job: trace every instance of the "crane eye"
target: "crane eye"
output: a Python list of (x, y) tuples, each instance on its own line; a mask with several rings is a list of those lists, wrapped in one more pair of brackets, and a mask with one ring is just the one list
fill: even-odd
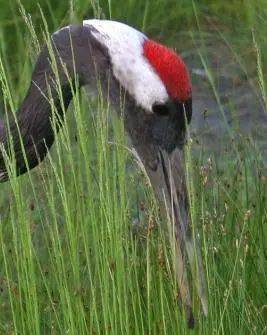
[(154, 105), (153, 103), (152, 109), (154, 113), (161, 116), (165, 116), (169, 115), (170, 109), (169, 111), (169, 106), (166, 104), (155, 103)]

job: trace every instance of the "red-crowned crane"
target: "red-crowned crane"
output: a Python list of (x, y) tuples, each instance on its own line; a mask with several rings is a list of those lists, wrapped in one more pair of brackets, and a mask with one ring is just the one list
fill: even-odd
[[(134, 148), (145, 168), (160, 204), (161, 209), (167, 213), (175, 225), (177, 273), (180, 299), (185, 310), (190, 328), (194, 325), (189, 287), (185, 269), (187, 260), (193, 268), (197, 263), (198, 279), (197, 287), (204, 314), (207, 314), (207, 305), (203, 272), (200, 254), (194, 240), (190, 223), (187, 189), (185, 181), (183, 148), (186, 134), (186, 125), (191, 121), (192, 107), (191, 83), (188, 71), (181, 57), (172, 50), (148, 38), (142, 33), (122, 23), (113, 21), (92, 19), (84, 21), (82, 25), (71, 25), (63, 28), (53, 34), (50, 40), (54, 55), (64, 103), (66, 110), (72, 98), (71, 80), (78, 79), (79, 86), (87, 85), (93, 92), (97, 92), (97, 86), (100, 81), (102, 92), (115, 108), (120, 110), (122, 89), (125, 95), (124, 104), (124, 119), (125, 127)], [(1, 124), (0, 133), (1, 152), (10, 155), (10, 143), (13, 143), (12, 151), (15, 155), (17, 175), (23, 174), (40, 163), (53, 143), (55, 135), (54, 128), (51, 123), (51, 95), (61, 120), (65, 117), (55, 83), (56, 79), (51, 64), (51, 50), (45, 45), (37, 60), (28, 92), (17, 113), (17, 122), (9, 120), (9, 126)], [(0, 181), (8, 180), (8, 175), (3, 154), (0, 158)], [(11, 142), (8, 135), (9, 131), (12, 137)], [(20, 143), (23, 142), (25, 154)]]

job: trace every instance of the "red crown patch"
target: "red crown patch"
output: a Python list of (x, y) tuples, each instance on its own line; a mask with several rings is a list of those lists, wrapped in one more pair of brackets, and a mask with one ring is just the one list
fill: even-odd
[(144, 55), (155, 70), (164, 84), (167, 91), (171, 98), (175, 99), (179, 99), (181, 101), (185, 101), (191, 98), (192, 92), (192, 88), (190, 79), (188, 71), (186, 66), (181, 57), (172, 50), (152, 40), (147, 39), (149, 40), (145, 40), (144, 47)]

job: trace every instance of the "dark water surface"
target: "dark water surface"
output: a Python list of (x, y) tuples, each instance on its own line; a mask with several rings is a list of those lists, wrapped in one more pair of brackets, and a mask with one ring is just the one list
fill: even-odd
[[(190, 128), (192, 137), (196, 139), (202, 145), (205, 150), (219, 153), (232, 143), (232, 139), (249, 138), (257, 147), (266, 161), (267, 157), (267, 113), (258, 84), (257, 72), (250, 74), (246, 73), (248, 70), (239, 64), (239, 60), (233, 52), (225, 45), (216, 43), (205, 50), (208, 64), (208, 71), (205, 71), (205, 67), (196, 49), (182, 54), (183, 57), (190, 70), (193, 86), (193, 116)], [(256, 56), (251, 68), (256, 69)], [(212, 75), (212, 80), (208, 75), (209, 70)]]

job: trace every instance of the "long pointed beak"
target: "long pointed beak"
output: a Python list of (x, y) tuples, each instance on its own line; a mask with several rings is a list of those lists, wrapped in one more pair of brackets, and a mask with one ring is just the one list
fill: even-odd
[(177, 148), (170, 153), (160, 149), (157, 165), (157, 168), (147, 168), (147, 172), (159, 202), (161, 211), (164, 216), (168, 218), (170, 235), (174, 237), (175, 245), (174, 250), (174, 261), (179, 290), (179, 294), (180, 300), (185, 310), (189, 328), (194, 328), (194, 320), (192, 310), (191, 299), (186, 267), (187, 259), (190, 266), (191, 273), (196, 285), (198, 295), (200, 299), (203, 311), (206, 316), (208, 312), (208, 308), (206, 290), (206, 285), (197, 234), (193, 234), (190, 223), (188, 198), (185, 175), (183, 150)]

